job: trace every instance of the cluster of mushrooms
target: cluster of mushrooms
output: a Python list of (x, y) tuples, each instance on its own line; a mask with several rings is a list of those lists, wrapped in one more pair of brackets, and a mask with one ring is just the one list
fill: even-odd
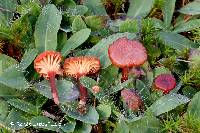
[[(87, 98), (88, 93), (86, 88), (80, 84), (80, 77), (97, 73), (100, 69), (100, 61), (97, 57), (93, 56), (89, 56), (71, 57), (65, 59), (62, 69), (61, 67), (62, 57), (59, 52), (51, 51), (45, 51), (36, 57), (34, 61), (34, 67), (37, 72), (46, 79), (49, 80), (50, 85), (53, 99), (56, 104), (59, 104), (59, 98), (58, 93), (56, 88), (55, 77), (57, 75), (63, 75), (68, 76), (74, 78), (78, 82), (80, 94), (79, 99), (79, 108), (84, 108), (86, 104)], [(131, 69), (138, 67), (146, 62), (147, 58), (147, 52), (143, 44), (138, 41), (134, 40), (130, 40), (125, 37), (120, 38), (111, 44), (108, 49), (108, 54), (111, 61), (113, 65), (122, 69), (122, 75), (121, 82), (128, 80), (128, 76)], [(156, 89), (161, 90), (166, 94), (170, 92), (176, 85), (176, 81), (174, 77), (170, 74), (164, 74), (157, 76), (155, 80), (154, 85)], [(127, 104), (130, 109), (134, 111), (138, 109), (142, 105), (142, 101), (140, 97), (136, 92), (129, 89), (124, 89), (120, 92), (123, 99)], [(99, 90), (95, 88), (94, 90), (98, 92)]]

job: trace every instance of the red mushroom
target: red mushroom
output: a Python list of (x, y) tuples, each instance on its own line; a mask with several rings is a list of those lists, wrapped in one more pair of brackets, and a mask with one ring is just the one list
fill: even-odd
[(155, 89), (160, 90), (165, 94), (166, 94), (168, 93), (176, 87), (176, 81), (173, 75), (169, 74), (161, 74), (159, 75), (155, 78), (155, 79), (154, 83)]
[(53, 98), (54, 102), (57, 104), (59, 104), (59, 101), (58, 94), (55, 82), (55, 75), (62, 75), (62, 70), (60, 66), (61, 58), (61, 54), (59, 52), (51, 51), (46, 51), (38, 55), (34, 61), (34, 67), (37, 72), (46, 79), (49, 80), (50, 85)]
[[(80, 109), (83, 108), (81, 109), (85, 108), (86, 103), (87, 99), (87, 89), (80, 84), (80, 77), (88, 75), (93, 74), (99, 71), (100, 67), (100, 60), (98, 58), (90, 56), (83, 56), (79, 57), (72, 57), (65, 59), (64, 66), (63, 66), (65, 74), (74, 78), (78, 81), (79, 85), (80, 93), (80, 99), (79, 103)], [(84, 109), (83, 111), (85, 111)], [(81, 110), (80, 112), (82, 112)]]
[(123, 99), (128, 106), (128, 108), (132, 110), (133, 111), (139, 111), (137, 110), (141, 108), (143, 104), (142, 100), (138, 94), (133, 90), (129, 89), (123, 89), (121, 92), (122, 99)]
[(127, 38), (123, 37), (124, 38), (120, 38), (114, 42), (109, 46), (108, 53), (110, 59), (113, 65), (118, 66), (116, 67), (122, 68), (122, 76), (121, 81), (123, 82), (127, 80), (128, 80), (128, 74), (129, 68), (139, 66), (143, 64), (147, 59), (147, 53), (145, 48), (140, 42), (133, 40), (128, 40)]

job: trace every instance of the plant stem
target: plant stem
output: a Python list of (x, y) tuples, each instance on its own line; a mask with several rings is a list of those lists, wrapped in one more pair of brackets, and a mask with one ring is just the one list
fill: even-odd
[(123, 82), (127, 80), (128, 80), (128, 67), (124, 67), (123, 69), (122, 67), (122, 75), (121, 82)]
[(55, 72), (50, 72), (48, 73), (49, 77), (49, 81), (51, 89), (51, 91), (53, 98), (54, 101), (58, 106), (59, 102), (58, 94), (55, 82)]

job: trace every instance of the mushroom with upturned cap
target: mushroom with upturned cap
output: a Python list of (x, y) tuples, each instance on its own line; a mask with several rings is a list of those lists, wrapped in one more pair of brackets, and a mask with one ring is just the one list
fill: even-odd
[(80, 78), (83, 76), (90, 75), (95, 73), (99, 71), (100, 67), (100, 61), (97, 57), (89, 56), (82, 56), (78, 57), (72, 57), (65, 59), (64, 66), (63, 64), (64, 72), (67, 76), (69, 76), (74, 78), (78, 81), (79, 85), (80, 94), (79, 109), (84, 109), (81, 111), (80, 112), (84, 113), (86, 111), (85, 104), (86, 106), (87, 96), (87, 89), (83, 86), (80, 83)]
[(139, 66), (143, 64), (147, 59), (147, 52), (144, 46), (138, 41), (134, 40), (130, 40), (125, 37), (121, 38), (120, 38), (114, 42), (109, 46), (108, 53), (110, 59), (113, 65), (118, 66), (116, 67), (122, 68), (122, 76), (121, 81), (123, 82), (127, 80), (128, 80), (128, 74), (129, 68)]
[(62, 58), (61, 54), (59, 52), (51, 51), (46, 51), (38, 55), (34, 61), (34, 67), (37, 72), (46, 79), (49, 80), (50, 85), (53, 98), (54, 102), (57, 104), (59, 104), (59, 101), (58, 94), (55, 82), (55, 75), (62, 75), (62, 70), (60, 66), (60, 61), (61, 63)]
[(165, 94), (166, 94), (168, 93), (176, 87), (176, 80), (172, 74), (161, 74), (157, 76), (154, 81), (154, 85), (155, 89), (160, 90)]

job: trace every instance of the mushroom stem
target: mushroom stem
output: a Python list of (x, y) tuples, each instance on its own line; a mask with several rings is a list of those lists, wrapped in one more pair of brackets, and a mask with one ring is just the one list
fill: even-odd
[(53, 71), (49, 72), (48, 73), (49, 77), (49, 81), (51, 89), (51, 91), (53, 98), (54, 101), (58, 106), (59, 102), (58, 94), (55, 82), (55, 72), (51, 72)]
[(79, 80), (79, 84), (80, 96), (80, 100), (81, 102), (86, 104), (87, 98), (88, 93), (86, 88), (80, 83), (80, 82)]
[(128, 67), (124, 67), (123, 69), (122, 67), (122, 75), (121, 82), (123, 82), (127, 80), (128, 80), (128, 69), (129, 71)]

